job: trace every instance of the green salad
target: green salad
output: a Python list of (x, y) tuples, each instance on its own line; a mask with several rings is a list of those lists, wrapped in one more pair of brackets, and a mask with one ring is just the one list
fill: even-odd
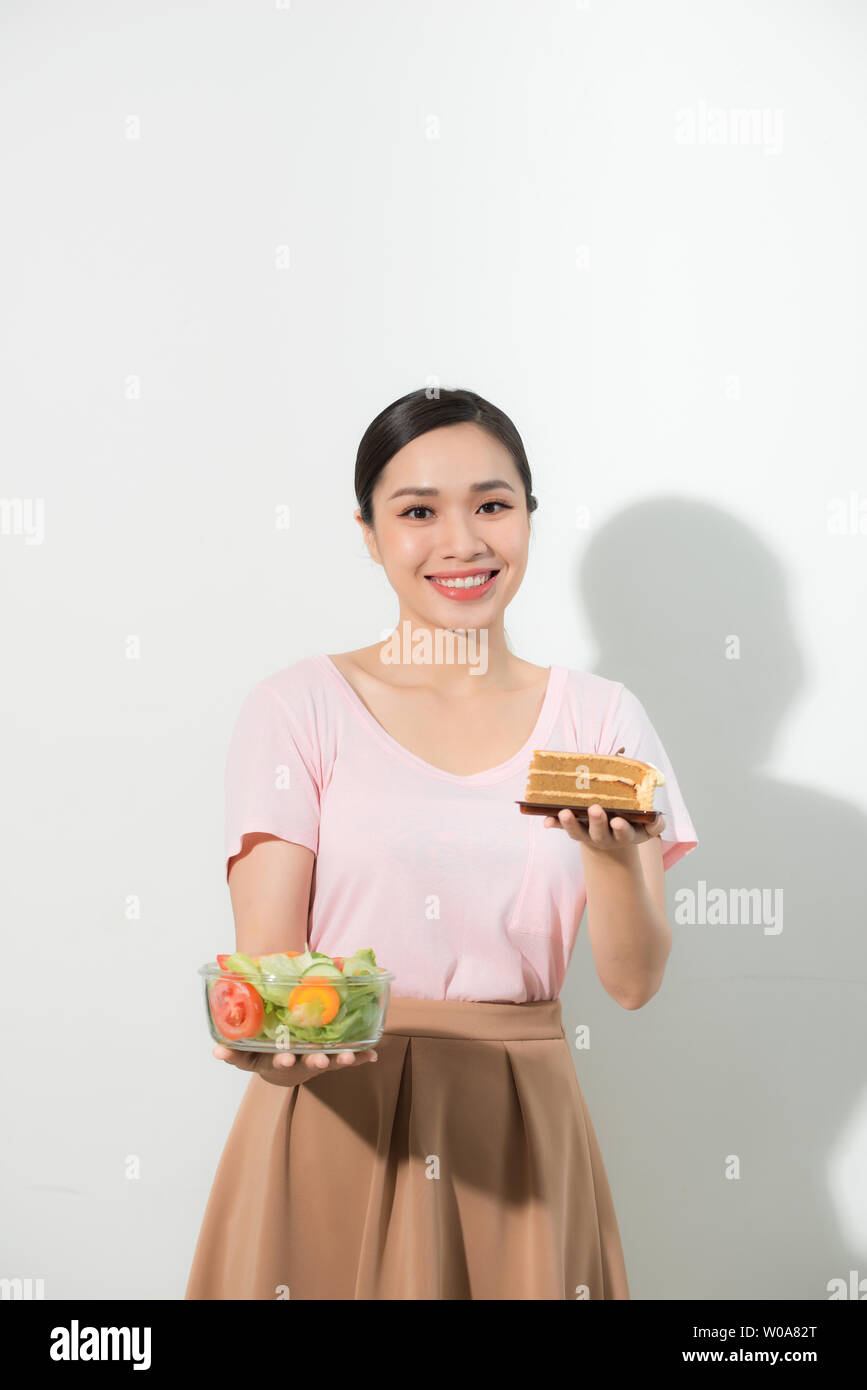
[(300, 953), (280, 953), (252, 958), (240, 952), (216, 957), (222, 975), (208, 982), (208, 1005), (214, 1028), (226, 1040), (267, 1041), (287, 1050), (295, 1043), (330, 1045), (360, 1041), (372, 1036), (378, 1028), (385, 970), (376, 963), (373, 948), (358, 949), (351, 957), (333, 957), (308, 949)]

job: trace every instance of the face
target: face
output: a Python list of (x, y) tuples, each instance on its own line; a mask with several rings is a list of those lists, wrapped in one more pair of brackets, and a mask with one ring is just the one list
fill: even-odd
[[(372, 495), (374, 529), (363, 528), (370, 555), (382, 565), (400, 600), (401, 616), (433, 628), (484, 628), (501, 631), (504, 611), (518, 589), (526, 569), (530, 532), (524, 485), (509, 451), (478, 425), (463, 423), (431, 430), (407, 444), (385, 465)], [(479, 585), (450, 587), (431, 579), (497, 572)]]

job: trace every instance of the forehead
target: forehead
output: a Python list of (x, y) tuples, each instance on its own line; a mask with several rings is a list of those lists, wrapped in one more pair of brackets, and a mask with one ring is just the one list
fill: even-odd
[(378, 489), (387, 499), (396, 488), (412, 485), (438, 488), (442, 490), (462, 490), (474, 482), (488, 479), (501, 478), (517, 489), (520, 480), (514, 461), (508, 449), (485, 430), (472, 423), (462, 422), (454, 425), (439, 427), (413, 439), (391, 458), (378, 479)]

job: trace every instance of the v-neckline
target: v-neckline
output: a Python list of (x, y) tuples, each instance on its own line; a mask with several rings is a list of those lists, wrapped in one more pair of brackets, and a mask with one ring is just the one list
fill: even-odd
[(560, 702), (567, 673), (566, 668), (552, 664), (549, 669), (543, 700), (533, 729), (524, 744), (508, 759), (494, 767), (471, 774), (454, 774), (423, 759), (393, 737), (378, 721), (329, 655), (324, 653), (316, 653), (313, 658), (330, 674), (345, 698), (366, 728), (386, 747), (417, 767), (438, 778), (460, 785), (486, 784), (506, 779), (522, 766), (526, 769), (533, 749), (544, 744), (550, 733)]

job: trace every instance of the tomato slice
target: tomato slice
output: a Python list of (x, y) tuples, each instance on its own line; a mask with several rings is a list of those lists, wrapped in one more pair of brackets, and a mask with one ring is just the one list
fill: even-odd
[(264, 1006), (260, 995), (251, 985), (238, 979), (216, 980), (210, 989), (209, 998), (211, 1014), (215, 1027), (225, 1037), (232, 1040), (257, 1036), (263, 1027), (264, 1017)]

